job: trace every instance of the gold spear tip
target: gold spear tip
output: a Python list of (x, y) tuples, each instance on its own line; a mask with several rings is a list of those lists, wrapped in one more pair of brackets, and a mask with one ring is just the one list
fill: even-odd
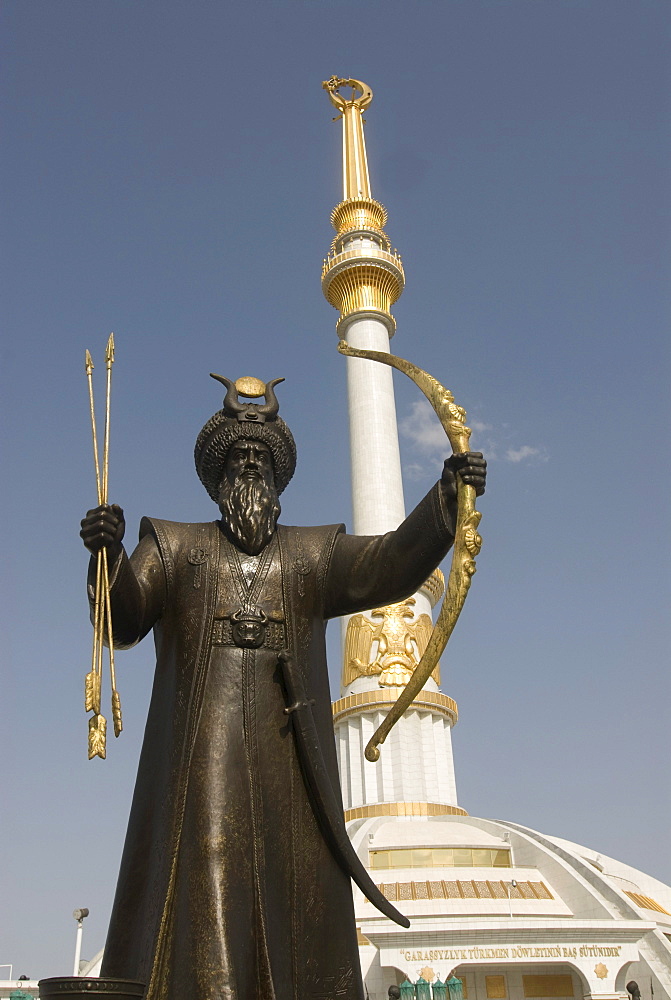
[(110, 333), (107, 344), (105, 355), (105, 360), (107, 364), (112, 364), (114, 361), (114, 353), (115, 349), (114, 338), (114, 334)]
[(92, 357), (88, 348), (85, 353), (85, 371), (87, 375), (91, 374), (94, 368), (94, 363), (93, 365)]

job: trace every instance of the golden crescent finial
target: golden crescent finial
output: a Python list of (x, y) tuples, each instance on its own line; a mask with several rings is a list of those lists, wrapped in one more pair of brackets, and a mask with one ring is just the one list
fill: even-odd
[[(362, 111), (369, 106), (373, 98), (373, 93), (370, 87), (361, 81), (353, 79), (346, 79), (333, 76), (328, 80), (323, 82), (322, 87), (326, 90), (333, 105), (342, 113), (347, 105), (356, 106)], [(352, 87), (352, 94), (349, 99), (338, 93), (341, 87)]]

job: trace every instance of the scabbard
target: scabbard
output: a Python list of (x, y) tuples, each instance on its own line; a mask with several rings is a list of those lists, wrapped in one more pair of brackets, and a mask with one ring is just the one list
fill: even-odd
[(341, 805), (334, 791), (324, 760), (312, 710), (312, 704), (307, 697), (301, 672), (290, 653), (281, 651), (279, 658), (287, 699), (287, 707), (285, 711), (290, 717), (303, 779), (321, 832), (334, 858), (342, 870), (349, 875), (370, 902), (387, 917), (406, 929), (411, 922), (389, 902), (372, 880), (355, 851), (347, 834)]

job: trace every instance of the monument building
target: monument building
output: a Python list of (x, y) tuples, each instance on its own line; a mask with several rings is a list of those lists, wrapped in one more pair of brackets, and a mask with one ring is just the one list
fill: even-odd
[[(413, 598), (353, 616), (344, 622), (341, 695), (332, 708), (347, 830), (360, 858), (383, 893), (411, 919), (407, 930), (382, 917), (356, 888), (355, 903), (363, 975), (370, 1000), (384, 1000), (390, 985), (402, 986), (401, 996), (441, 996), (442, 985), (453, 974), (461, 980), (465, 1000), (521, 1000), (525, 998), (627, 998), (627, 986), (636, 981), (644, 998), (671, 997), (671, 888), (650, 876), (589, 849), (507, 822), (473, 818), (458, 804), (450, 732), (458, 717), (457, 704), (441, 691), (438, 665), (411, 707), (390, 732), (377, 763), (367, 761), (363, 750), (413, 673), (432, 633), (431, 610), (443, 594), (443, 576), (437, 570)], [(390, 309), (404, 288), (404, 268), (384, 229), (388, 212), (371, 194), (362, 117), (373, 95), (363, 82), (334, 77), (323, 83), (343, 122), (343, 198), (330, 215), (337, 234), (321, 271), (324, 296), (339, 312), (337, 335), (355, 348), (389, 352), (396, 325)], [(405, 515), (391, 370), (371, 360), (347, 357), (354, 532), (373, 535), (396, 528)]]

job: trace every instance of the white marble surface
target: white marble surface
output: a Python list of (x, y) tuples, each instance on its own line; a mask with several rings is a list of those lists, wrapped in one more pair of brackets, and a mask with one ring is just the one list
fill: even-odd
[(458, 806), (449, 720), (441, 713), (411, 709), (398, 721), (382, 747), (379, 761), (373, 764), (364, 758), (366, 744), (382, 721), (387, 712), (372, 709), (344, 717), (335, 724), (336, 742), (344, 805), (345, 809), (387, 802), (429, 802)]
[[(395, 529), (405, 516), (405, 512), (392, 371), (388, 366), (364, 359), (347, 357), (348, 394), (353, 512), (353, 529), (356, 534), (378, 534)], [(388, 330), (381, 319), (367, 317), (352, 319), (341, 332), (349, 344), (356, 348), (390, 352)]]

